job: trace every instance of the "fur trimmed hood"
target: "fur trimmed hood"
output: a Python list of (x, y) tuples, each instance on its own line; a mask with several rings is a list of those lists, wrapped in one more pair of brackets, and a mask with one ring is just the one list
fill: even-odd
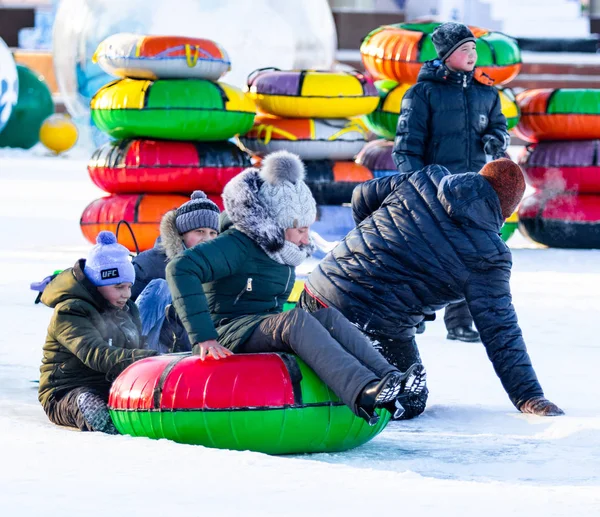
[(186, 249), (182, 237), (179, 233), (176, 226), (176, 210), (171, 210), (164, 215), (160, 223), (160, 233), (161, 241), (160, 245), (167, 256), (167, 260), (169, 261)]
[(256, 168), (248, 168), (228, 182), (223, 191), (222, 196), (227, 213), (234, 226), (249, 237), (267, 252), (274, 253), (281, 251), (285, 243), (285, 230), (279, 227), (259, 198), (259, 191), (264, 182), (260, 175), (260, 170)]

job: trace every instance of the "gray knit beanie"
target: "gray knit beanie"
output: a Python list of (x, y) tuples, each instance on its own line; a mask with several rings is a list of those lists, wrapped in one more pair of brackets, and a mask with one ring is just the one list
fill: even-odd
[(258, 197), (278, 226), (283, 229), (304, 227), (309, 226), (315, 222), (317, 213), (315, 200), (309, 188), (304, 181), (305, 173), (304, 165), (298, 156), (287, 151), (279, 151), (268, 155), (263, 161), (260, 170), (259, 175), (264, 182), (258, 192)]
[(195, 190), (191, 196), (191, 200), (180, 206), (176, 211), (175, 224), (178, 232), (181, 234), (200, 228), (209, 228), (219, 232), (219, 219), (220, 211), (218, 207), (214, 202), (207, 198), (206, 194), (200, 190)]
[(452, 22), (448, 22), (442, 24), (436, 28), (432, 35), (432, 41), (437, 53), (438, 57), (443, 62), (459, 47), (465, 43), (470, 42), (476, 42), (476, 38), (468, 27), (463, 24)]

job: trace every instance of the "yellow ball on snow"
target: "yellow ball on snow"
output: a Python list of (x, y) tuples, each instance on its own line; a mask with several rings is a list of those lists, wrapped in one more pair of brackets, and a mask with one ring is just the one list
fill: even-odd
[(78, 138), (78, 131), (76, 126), (68, 116), (63, 114), (54, 114), (47, 118), (43, 123), (40, 130), (40, 142), (47, 148), (57, 154), (67, 151), (73, 147), (76, 143)]

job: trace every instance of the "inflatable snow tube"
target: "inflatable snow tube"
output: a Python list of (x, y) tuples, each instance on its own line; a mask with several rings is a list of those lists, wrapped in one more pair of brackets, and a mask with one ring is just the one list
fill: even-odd
[(600, 195), (580, 195), (567, 193), (551, 194), (540, 191), (524, 199), (519, 208), (519, 228), (522, 233), (534, 241), (550, 247), (580, 249), (600, 249)]
[(207, 193), (220, 194), (227, 183), (236, 175), (251, 165), (250, 157), (237, 146), (229, 142), (219, 142), (201, 143), (159, 140), (134, 139), (108, 143), (96, 150), (88, 164), (88, 171), (93, 182), (100, 188), (110, 193), (120, 194), (139, 193), (186, 193), (201, 189)]
[[(177, 195), (113, 195), (95, 200), (85, 208), (80, 220), (80, 226), (83, 234), (88, 241), (93, 244), (98, 233), (103, 230), (109, 230), (117, 235), (117, 227), (120, 221), (126, 221), (133, 232), (133, 237), (126, 224), (119, 226), (118, 241), (132, 251), (136, 251), (136, 242), (139, 251), (144, 251), (153, 247), (156, 239), (160, 234), (160, 220), (165, 213), (180, 206), (190, 200), (189, 196)], [(223, 210), (221, 196), (207, 196)]]
[[(360, 48), (363, 63), (367, 71), (376, 79), (390, 79), (403, 83), (413, 84), (417, 82), (417, 77), (423, 63), (438, 58), (430, 36), (441, 23), (402, 23), (393, 25), (384, 25), (370, 32), (364, 39)], [(521, 54), (517, 42), (504, 34), (476, 27), (470, 27), (475, 37), (478, 56), (477, 67), (493, 79), (496, 84), (506, 84), (516, 77), (521, 68)]]
[[(40, 139), (40, 130), (45, 120), (54, 113), (55, 107), (51, 92), (43, 78), (25, 66), (17, 65), (18, 83), (18, 103), (12, 108), (12, 112), (4, 128), (0, 134), (0, 147), (7, 147), (29, 149), (36, 145)], [(1, 97), (4, 92), (0, 92)]]
[(305, 180), (311, 191), (315, 200), (318, 205), (339, 205), (351, 202), (352, 192), (356, 185), (374, 178), (368, 168), (354, 162), (347, 162), (341, 161), (335, 162), (331, 160), (315, 160), (313, 161), (305, 161), (306, 175)]
[(211, 40), (176, 36), (153, 36), (125, 33), (119, 33), (111, 36), (100, 43), (92, 59), (96, 63), (107, 73), (122, 78), (151, 79), (195, 78), (216, 81), (231, 69), (230, 59), (224, 49)]
[(515, 130), (516, 135), (529, 142), (535, 142), (547, 140), (577, 140), (600, 139), (600, 89), (534, 89), (525, 91), (517, 95), (517, 101), (521, 110), (521, 119)]
[(367, 129), (359, 120), (339, 119), (287, 118), (277, 118), (270, 116), (257, 116), (253, 127), (246, 135), (239, 137), (240, 142), (249, 152), (263, 156), (275, 151), (284, 150), (297, 154), (304, 160), (318, 160), (322, 159), (343, 160), (352, 160), (365, 144), (367, 140)]
[(372, 80), (359, 73), (334, 72), (302, 70), (298, 71), (283, 71), (275, 69), (259, 69), (248, 77), (248, 89), (250, 97), (254, 100), (259, 110), (267, 114), (283, 117), (300, 118), (345, 118), (367, 114), (374, 110), (378, 103), (378, 95)]
[(388, 140), (394, 140), (396, 132), (397, 123), (401, 109), (402, 98), (406, 92), (411, 86), (410, 84), (401, 84), (392, 80), (381, 80), (374, 83), (380, 96), (380, 100), (376, 110), (369, 114), (364, 116), (363, 119), (370, 130), (377, 135)]
[(209, 141), (226, 140), (238, 134), (244, 134), (251, 129), (255, 114), (254, 106), (241, 90), (226, 84), (197, 79), (182, 80), (178, 79), (150, 81), (146, 80), (124, 79), (107, 84), (99, 90), (91, 101), (92, 118), (95, 125), (102, 131), (117, 139), (143, 137), (176, 140), (192, 140)]
[[(376, 110), (369, 114), (364, 116), (363, 119), (370, 130), (377, 135), (388, 140), (394, 140), (396, 133), (396, 128), (398, 119), (401, 109), (401, 104), (405, 93), (412, 86), (409, 84), (400, 84), (392, 80), (381, 80), (374, 83), (380, 95), (380, 100)], [(516, 126), (519, 120), (519, 109), (514, 94), (510, 89), (504, 88), (498, 88), (502, 111), (506, 118), (508, 129), (511, 129)]]
[(595, 140), (540, 142), (530, 146), (524, 150), (519, 162), (524, 172), (528, 183), (535, 188), (549, 190), (556, 192), (563, 191), (569, 191), (585, 193), (600, 193), (600, 140)]
[(394, 145), (394, 141), (380, 140), (375, 140), (366, 145), (357, 156), (355, 162), (369, 169), (375, 178), (397, 174), (398, 170), (393, 160), (392, 153)]
[(352, 413), (303, 362), (294, 356), (282, 354), (237, 354), (218, 361), (210, 359), (203, 361), (196, 355), (165, 355), (141, 360), (128, 367), (113, 383), (108, 404), (113, 422), (120, 433), (157, 439), (165, 438), (181, 443), (233, 450), (248, 450), (270, 454), (289, 454), (344, 451), (365, 443), (380, 433), (389, 421), (389, 412), (382, 410), (378, 424), (372, 427)]

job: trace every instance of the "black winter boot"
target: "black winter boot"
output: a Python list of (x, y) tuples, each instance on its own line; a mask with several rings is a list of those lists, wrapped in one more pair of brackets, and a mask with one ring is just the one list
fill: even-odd
[(401, 385), (404, 379), (404, 375), (399, 372), (390, 372), (378, 381), (373, 381), (365, 387), (359, 396), (357, 404), (357, 409), (360, 416), (367, 421), (370, 426), (376, 425), (379, 419), (379, 415), (375, 412), (375, 408), (382, 407), (396, 399), (401, 389)]
[(421, 363), (416, 363), (409, 368), (406, 373), (406, 379), (402, 381), (401, 388), (396, 400), (384, 406), (392, 415), (392, 419), (397, 420), (401, 418), (407, 410), (411, 413), (411, 405), (414, 400), (418, 400), (422, 395), (427, 393), (426, 382), (426, 371), (424, 367)]
[(475, 330), (470, 327), (466, 326), (460, 326), (452, 329), (448, 329), (447, 339), (452, 340), (459, 340), (465, 342), (480, 342), (480, 334)]
[(77, 405), (89, 427), (94, 431), (115, 435), (119, 433), (113, 423), (106, 403), (103, 399), (94, 393), (88, 392), (83, 392), (77, 398)]

